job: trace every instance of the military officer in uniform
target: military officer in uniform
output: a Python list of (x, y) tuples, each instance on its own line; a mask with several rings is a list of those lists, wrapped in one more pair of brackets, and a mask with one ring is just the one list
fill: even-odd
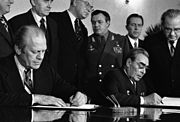
[(96, 104), (101, 104), (101, 97), (98, 95), (99, 91), (99, 87), (101, 84), (103, 78), (107, 71), (119, 67), (121, 67), (123, 60), (124, 56), (128, 51), (128, 45), (127, 41), (120, 41), (121, 39), (121, 35), (113, 33), (114, 32), (109, 31), (110, 22), (110, 18), (109, 14), (105, 11), (101, 10), (96, 10), (92, 12), (91, 17), (92, 27), (94, 32), (93, 34), (89, 36), (88, 48), (87, 50), (88, 66), (86, 74), (87, 82), (87, 89), (86, 89), (88, 93), (91, 97), (93, 102), (98, 103)]

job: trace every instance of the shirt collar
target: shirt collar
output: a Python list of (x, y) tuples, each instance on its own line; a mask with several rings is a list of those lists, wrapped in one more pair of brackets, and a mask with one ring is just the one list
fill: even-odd
[[(176, 39), (173, 44), (174, 47), (176, 47), (178, 41)], [(170, 46), (169, 40), (168, 43)]]
[(76, 19), (76, 18), (68, 9), (67, 11), (70, 17), (73, 28), (75, 29), (75, 27), (74, 23)]
[(135, 39), (131, 38), (128, 34), (128, 39), (129, 39), (132, 46), (134, 47), (134, 43), (136, 42), (138, 47), (139, 43), (139, 39)]
[(24, 72), (25, 68), (25, 67), (21, 65), (16, 55), (14, 57), (16, 65), (17, 65), (18, 70), (22, 73)]
[[(36, 12), (35, 12), (31, 9), (32, 14), (37, 24), (38, 24), (38, 26), (40, 26), (40, 21), (43, 18), (37, 14)], [(45, 23), (46, 23), (46, 17), (43, 17), (45, 21)], [(46, 24), (45, 25), (46, 25)]]

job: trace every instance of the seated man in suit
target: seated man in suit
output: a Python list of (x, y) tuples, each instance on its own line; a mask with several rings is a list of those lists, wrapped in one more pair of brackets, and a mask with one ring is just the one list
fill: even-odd
[(148, 56), (149, 58), (148, 52), (141, 48), (134, 48), (129, 52), (121, 69), (116, 69), (109, 72), (105, 75), (103, 83), (103, 89), (105, 93), (107, 96), (111, 96), (113, 94), (117, 99), (117, 101), (121, 104), (119, 105), (130, 106), (137, 106), (141, 104), (160, 104), (161, 102), (161, 98), (158, 94), (154, 93), (150, 94), (151, 95), (145, 96), (148, 94), (148, 90), (146, 87), (144, 82), (142, 78), (146, 72), (146, 70), (149, 64), (149, 61)]
[(16, 53), (15, 55), (11, 55), (7, 57), (0, 60), (0, 105), (9, 105), (26, 106), (30, 106), (34, 104), (63, 106), (67, 106), (65, 102), (69, 102), (76, 106), (81, 105), (86, 103), (87, 99), (86, 95), (82, 93), (77, 91), (77, 89), (64, 81), (49, 65), (44, 59), (44, 55), (47, 48), (46, 42), (46, 38), (44, 33), (41, 29), (36, 26), (22, 26), (18, 31), (15, 37), (15, 43), (14, 48)]

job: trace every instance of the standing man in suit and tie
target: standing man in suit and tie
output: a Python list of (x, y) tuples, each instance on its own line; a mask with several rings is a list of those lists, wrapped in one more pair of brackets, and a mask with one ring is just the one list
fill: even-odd
[(46, 33), (47, 43), (47, 50), (45, 55), (45, 59), (56, 69), (57, 65), (58, 42), (57, 29), (57, 25), (55, 21), (48, 16), (50, 12), (51, 8), (51, 3), (52, 5), (53, 0), (30, 0), (30, 5), (31, 3), (32, 8), (25, 13), (12, 17), (9, 21), (9, 23), (12, 28), (14, 33), (16, 33), (16, 32), (21, 26), (26, 25), (35, 25), (41, 28)]
[(118, 67), (122, 66), (123, 59), (128, 52), (129, 51), (128, 46), (128, 42), (124, 40), (120, 41), (121, 35), (117, 34), (114, 33), (109, 30), (110, 22), (110, 16), (106, 11), (100, 10), (96, 10), (92, 12), (91, 17), (92, 27), (94, 32), (93, 34), (89, 36), (88, 48), (87, 52), (88, 64), (86, 75), (88, 83), (87, 88), (88, 86), (87, 91), (90, 92), (90, 96), (94, 97), (94, 100), (96, 104), (100, 104), (101, 99), (98, 95), (99, 85), (101, 85), (102, 80), (104, 76), (108, 71)]
[[(86, 103), (87, 99), (86, 95), (82, 93), (77, 91), (77, 89), (69, 84), (63, 80), (53, 68), (47, 62), (47, 60), (43, 60), (45, 52), (47, 48), (46, 39), (44, 32), (36, 26), (22, 26), (18, 31), (15, 37), (15, 44), (14, 48), (16, 53), (15, 55), (11, 55), (0, 60), (0, 105), (8, 105), (12, 106), (16, 105), (21, 106), (30, 106), (34, 104), (63, 106), (66, 106), (65, 102), (69, 102), (75, 105), (81, 105)], [(27, 71), (29, 71), (28, 79), (27, 76)]]
[(60, 45), (59, 43), (58, 65), (58, 71), (61, 76), (67, 81), (68, 81), (72, 84), (76, 85), (78, 87), (82, 87), (84, 80), (86, 65), (87, 63), (86, 52), (88, 40), (88, 35), (87, 30), (81, 20), (86, 18), (92, 10), (92, 0), (70, 0), (70, 5), (69, 9), (62, 12), (54, 12), (49, 15), (57, 22), (58, 26), (58, 33)]
[(136, 106), (142, 104), (160, 104), (161, 102), (161, 98), (158, 94), (154, 93), (150, 94), (150, 96), (148, 92), (151, 91), (147, 88), (143, 79), (144, 74), (145, 75), (147, 68), (149, 65), (149, 57), (148, 52), (141, 48), (135, 48), (131, 50), (130, 50), (126, 57), (125, 61), (123, 64), (122, 68), (119, 68), (108, 72), (105, 76), (103, 80), (103, 86), (102, 88), (104, 92), (107, 96), (114, 95), (119, 103), (120, 105), (127, 106), (131, 105)]
[(13, 46), (13, 38), (10, 26), (9, 27), (6, 19), (4, 16), (4, 15), (10, 12), (10, 5), (14, 3), (14, 0), (0, 0), (0, 58), (3, 57), (5, 57), (13, 53), (14, 53)]
[(144, 43), (145, 47), (144, 47), (148, 52), (150, 56), (150, 69), (148, 73), (147, 71), (148, 78), (152, 78), (151, 82), (155, 89), (157, 93), (161, 95), (162, 97), (165, 96), (180, 97), (180, 89), (179, 91), (180, 85), (180, 74), (179, 76), (180, 70), (180, 10), (178, 9), (169, 9), (163, 13), (161, 17), (161, 26), (162, 30), (158, 32), (145, 37)]
[(128, 34), (122, 38), (122, 40), (126, 40), (129, 44), (129, 48), (131, 49), (139, 47), (142, 47), (143, 45), (143, 40), (142, 40), (139, 38), (141, 34), (142, 28), (144, 24), (144, 20), (142, 16), (138, 14), (134, 13), (130, 15), (129, 15), (126, 21), (126, 28), (128, 32)]

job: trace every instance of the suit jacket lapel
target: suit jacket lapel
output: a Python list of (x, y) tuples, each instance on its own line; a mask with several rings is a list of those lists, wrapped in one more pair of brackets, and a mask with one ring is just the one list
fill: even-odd
[(129, 49), (133, 49), (133, 46), (132, 46), (130, 41), (128, 37), (128, 35), (124, 36), (126, 37), (126, 41), (128, 41)]
[(20, 75), (14, 60), (14, 57), (13, 56), (9, 57), (12, 58), (6, 62), (7, 65), (6, 68), (7, 66), (6, 71), (7, 71), (5, 76), (3, 77), (7, 77), (4, 79), (7, 79), (8, 86), (11, 87), (9, 88), (15, 90), (11, 92), (20, 92), (25, 91)]
[(124, 83), (128, 85), (127, 88), (128, 86), (129, 90), (128, 88), (129, 92), (131, 91), (132, 93), (129, 94), (136, 94), (136, 92), (133, 85), (130, 80), (129, 78), (126, 74), (122, 68), (121, 68), (123, 72), (124, 77), (125, 75), (126, 80), (124, 80), (125, 82), (128, 81), (127, 83)]
[(28, 25), (37, 25), (38, 26), (32, 14), (31, 10), (30, 10), (26, 13), (28, 18), (27, 21), (28, 19)]
[[(67, 28), (70, 28), (66, 30), (70, 31), (68, 32), (70, 37), (71, 35), (73, 39), (69, 40), (66, 41), (69, 41), (70, 46), (71, 44), (74, 49), (76, 47), (74, 46), (76, 43), (75, 39), (76, 41), (76, 37), (73, 27), (70, 17), (67, 11), (65, 11), (64, 16), (66, 18), (63, 18), (67, 21), (65, 22), (69, 24), (66, 24)], [(64, 22), (64, 24), (65, 24), (65, 23)], [(73, 44), (74, 45), (72, 45), (72, 44)]]
[(8, 42), (12, 47), (12, 45), (11, 39), (10, 35), (6, 30), (1, 22), (0, 23), (0, 31), (1, 29), (0, 33)]

